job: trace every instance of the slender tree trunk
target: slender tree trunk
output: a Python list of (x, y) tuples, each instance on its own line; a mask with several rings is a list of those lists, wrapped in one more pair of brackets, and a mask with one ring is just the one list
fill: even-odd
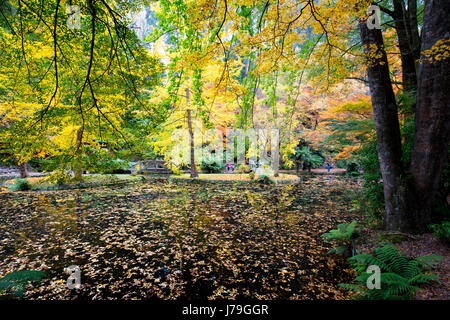
[[(422, 55), (422, 63), (420, 67), (415, 124), (414, 145), (411, 156), (411, 170), (413, 189), (413, 198), (415, 206), (413, 216), (416, 231), (423, 232), (431, 221), (431, 212), (433, 200), (437, 190), (442, 172), (448, 157), (448, 152), (450, 136), (450, 58), (439, 60), (431, 60)], [(431, 0), (425, 2), (424, 19), (422, 35), (422, 52), (431, 48), (440, 40), (450, 41), (450, 0)]]
[(81, 181), (82, 179), (82, 172), (83, 174), (82, 167), (82, 156), (83, 152), (82, 149), (83, 129), (81, 128), (77, 130), (76, 141), (76, 150), (74, 172), (74, 180), (77, 181)]
[(393, 0), (394, 10), (394, 20), (399, 46), (401, 56), (402, 68), (402, 79), (404, 92), (417, 92), (417, 87), (416, 60), (417, 59), (414, 54), (412, 41), (413, 37), (411, 28), (410, 17), (406, 11), (402, 0)]
[(362, 43), (368, 59), (367, 71), (376, 128), (378, 157), (383, 181), (385, 204), (385, 228), (389, 230), (403, 230), (407, 227), (405, 195), (406, 191), (401, 179), (402, 168), (401, 163), (402, 148), (400, 130), (398, 118), (398, 110), (391, 82), (388, 63), (383, 41), (381, 30), (377, 29), (369, 30), (365, 21), (360, 21), (360, 32)]
[(198, 177), (198, 175), (195, 163), (195, 157), (194, 138), (194, 134), (191, 117), (191, 110), (187, 110), (188, 126), (189, 133), (190, 147), (190, 178), (194, 178)]
[(23, 178), (21, 179), (28, 177), (27, 164), (28, 163), (24, 162), (20, 164), (19, 167), (20, 174), (20, 178)]
[(272, 168), (274, 172), (274, 176), (277, 177), (279, 176), (280, 153), (280, 133), (278, 127), (276, 129), (272, 129), (271, 140), (271, 154), (273, 163)]
[(408, 13), (410, 28), (410, 43), (414, 58), (416, 67), (416, 74), (419, 75), (419, 64), (418, 60), (420, 59), (421, 39), (420, 38), (418, 26), (417, 11), (417, 0), (408, 0)]

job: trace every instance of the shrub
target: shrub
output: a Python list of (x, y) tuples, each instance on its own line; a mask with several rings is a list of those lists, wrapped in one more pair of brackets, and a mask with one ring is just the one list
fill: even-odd
[(450, 242), (450, 221), (444, 221), (440, 224), (433, 224), (429, 226), (429, 229), (432, 230), (436, 237), (440, 240), (446, 242)]
[(249, 166), (245, 164), (241, 164), (241, 166), (240, 164), (237, 170), (240, 173), (250, 173), (250, 171), (251, 171)]
[(181, 168), (174, 165), (172, 165), (171, 170), (173, 174), (178, 176), (182, 174), (183, 172), (183, 170)]
[[(431, 281), (439, 282), (438, 277), (428, 271), (443, 257), (433, 256), (426, 256), (409, 259), (403, 255), (397, 247), (392, 244), (385, 243), (382, 247), (375, 249), (375, 255), (367, 254), (360, 254), (353, 257), (349, 258), (349, 262), (358, 274), (355, 279), (356, 284), (340, 284), (339, 286), (356, 293), (356, 298), (374, 300), (378, 300), (383, 299), (387, 300), (396, 299), (413, 299), (421, 284), (425, 284)], [(372, 265), (380, 267), (380, 289), (367, 289), (367, 281), (371, 274), (367, 272), (367, 268)]]
[(27, 179), (26, 178), (24, 179), (14, 179), (14, 182), (7, 188), (12, 191), (26, 191), (31, 189), (31, 186)]
[(201, 170), (207, 173), (219, 173), (223, 170), (224, 166), (224, 164), (220, 161), (216, 159), (212, 158), (210, 159), (202, 159), (201, 164)]
[(352, 159), (335, 159), (334, 163), (335, 167), (340, 168), (347, 168), (350, 163), (355, 161)]
[(347, 174), (351, 174), (358, 173), (358, 166), (359, 168), (358, 164), (354, 162), (350, 162), (350, 164), (349, 162), (346, 168), (347, 172)]
[(126, 174), (131, 173), (131, 163), (125, 160), (119, 159), (114, 159), (108, 163), (108, 167), (103, 170), (104, 173), (109, 174)]
[(271, 184), (276, 182), (271, 178), (271, 176), (265, 174), (261, 174), (259, 175), (258, 176), (257, 181), (260, 183), (267, 184)]
[(249, 176), (250, 180), (254, 180), (255, 178), (255, 174), (252, 170), (249, 174)]
[(325, 159), (314, 151), (310, 150), (310, 148), (304, 146), (300, 148), (299, 147), (295, 147), (295, 155), (296, 159), (303, 161), (303, 163), (305, 167), (309, 167), (316, 168), (323, 164), (324, 160)]
[(55, 183), (58, 185), (63, 185), (68, 183), (73, 179), (67, 171), (63, 169), (58, 169), (54, 171), (48, 176), (47, 181), (51, 183)]

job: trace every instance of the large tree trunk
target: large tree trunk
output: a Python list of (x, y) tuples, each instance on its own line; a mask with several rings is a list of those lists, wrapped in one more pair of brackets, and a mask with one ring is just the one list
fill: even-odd
[(362, 43), (368, 59), (367, 73), (368, 77), (375, 122), (377, 138), (377, 146), (378, 156), (383, 182), (385, 205), (385, 228), (389, 230), (404, 230), (407, 228), (405, 196), (406, 191), (401, 179), (402, 168), (401, 161), (402, 150), (401, 139), (398, 117), (398, 110), (391, 82), (388, 63), (383, 41), (381, 30), (377, 29), (369, 30), (365, 21), (360, 21), (360, 32)]
[[(411, 156), (411, 169), (414, 201), (413, 216), (416, 231), (423, 232), (431, 221), (431, 212), (433, 199), (436, 193), (444, 166), (447, 160), (450, 135), (449, 125), (450, 121), (450, 57), (443, 60), (430, 60), (429, 57), (422, 56), (422, 63), (420, 67), (415, 123), (414, 145)], [(450, 42), (450, 0), (431, 0), (425, 2), (424, 18), (422, 36), (422, 52), (433, 47), (438, 40), (445, 39)]]

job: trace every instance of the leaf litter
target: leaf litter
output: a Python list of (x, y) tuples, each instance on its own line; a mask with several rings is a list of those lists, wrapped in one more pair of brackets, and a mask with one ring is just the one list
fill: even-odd
[[(336, 284), (351, 281), (354, 275), (343, 258), (326, 254), (331, 245), (322, 241), (320, 235), (335, 227), (339, 223), (347, 223), (358, 217), (351, 210), (351, 196), (358, 186), (352, 178), (312, 176), (295, 185), (231, 184), (174, 182), (164, 179), (157, 179), (138, 185), (103, 187), (79, 190), (2, 193), (0, 202), (0, 277), (10, 272), (29, 269), (46, 271), (47, 277), (39, 284), (28, 284), (24, 299), (226, 299), (252, 298), (261, 299), (346, 299), (349, 295)], [(63, 270), (71, 265), (79, 266), (81, 273), (81, 289), (67, 289), (66, 281), (69, 275)]]

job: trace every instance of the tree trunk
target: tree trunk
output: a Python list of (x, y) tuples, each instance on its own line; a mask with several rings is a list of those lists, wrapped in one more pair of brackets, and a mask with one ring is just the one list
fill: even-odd
[(402, 150), (400, 130), (398, 118), (398, 110), (391, 82), (388, 63), (383, 41), (381, 30), (377, 29), (369, 30), (365, 21), (360, 21), (360, 32), (362, 43), (368, 59), (367, 72), (370, 90), (376, 129), (378, 158), (383, 181), (385, 204), (385, 228), (389, 230), (403, 230), (407, 228), (405, 196), (406, 192), (401, 180), (401, 174), (402, 170), (401, 161)]
[(278, 177), (279, 175), (280, 154), (280, 144), (279, 133), (279, 129), (272, 130), (271, 139), (271, 154), (273, 163), (272, 167), (274, 172), (274, 177)]
[[(439, 60), (430, 60), (422, 55), (422, 63), (420, 67), (415, 123), (414, 145), (411, 156), (411, 169), (413, 189), (413, 197), (415, 206), (413, 213), (415, 231), (423, 232), (431, 221), (431, 214), (433, 199), (436, 193), (442, 172), (448, 157), (448, 151), (450, 135), (450, 92), (449, 88), (450, 80), (450, 58)], [(431, 0), (425, 2), (424, 17), (422, 36), (422, 51), (431, 49), (438, 40), (445, 39), (450, 42), (450, 0)]]
[(24, 162), (20, 164), (19, 167), (20, 174), (20, 178), (23, 178), (21, 179), (28, 177), (27, 164), (28, 163)]
[(75, 157), (74, 176), (74, 180), (77, 181), (81, 181), (82, 179), (82, 172), (83, 174), (82, 167), (82, 153), (83, 155), (82, 146), (83, 132), (83, 128), (79, 128), (77, 132), (76, 139), (76, 153)]
[(421, 41), (419, 33), (418, 25), (417, 12), (417, 0), (408, 0), (408, 13), (410, 29), (410, 44), (415, 62), (416, 68), (416, 74), (419, 75), (419, 63), (418, 61), (420, 57)]
[(402, 68), (402, 76), (403, 90), (406, 92), (417, 92), (416, 59), (414, 55), (412, 40), (413, 39), (412, 34), (410, 18), (402, 2), (403, 0), (393, 0), (394, 10), (394, 20), (399, 46), (401, 56)]
[(188, 126), (189, 131), (190, 149), (190, 178), (194, 178), (198, 177), (198, 175), (195, 163), (195, 156), (194, 139), (194, 135), (191, 117), (191, 110), (187, 110)]

